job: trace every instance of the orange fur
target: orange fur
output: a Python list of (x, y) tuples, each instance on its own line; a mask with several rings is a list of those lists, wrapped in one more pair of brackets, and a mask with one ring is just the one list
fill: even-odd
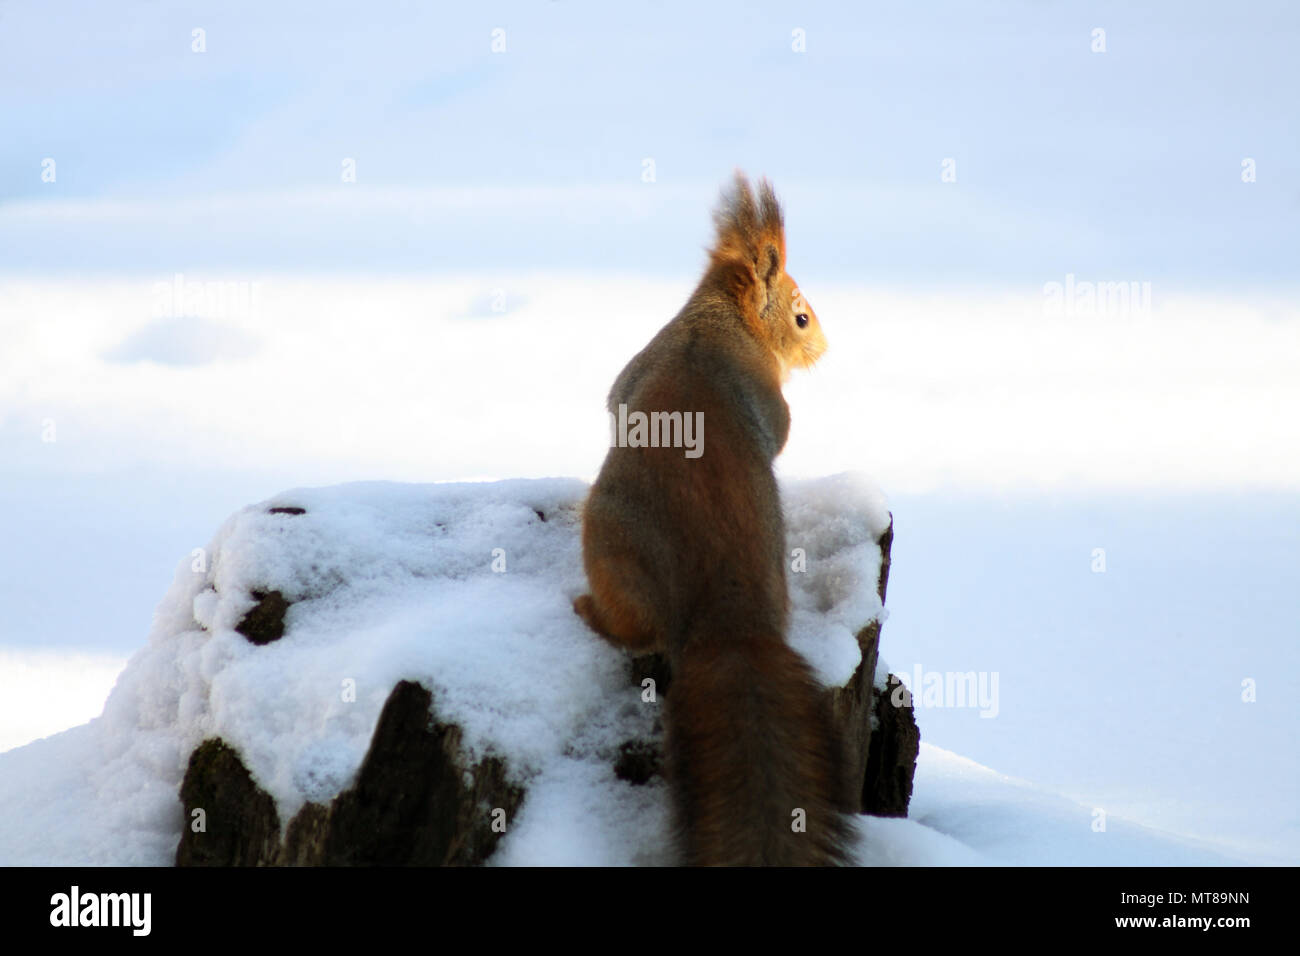
[[(692, 864), (820, 864), (844, 862), (847, 827), (840, 808), (846, 805), (825, 691), (785, 640), (788, 612), (783, 518), (772, 462), (786, 442), (790, 418), (780, 387), (791, 368), (811, 366), (827, 347), (816, 316), (785, 269), (785, 240), (781, 209), (767, 181), (761, 181), (756, 195), (740, 174), (715, 213), (717, 236), (704, 276), (684, 307), (625, 368), (609, 393), (609, 411), (703, 413), (703, 454), (692, 459), (676, 447), (612, 446), (584, 509), (583, 550), (590, 591), (575, 601), (575, 612), (614, 645), (638, 652), (667, 652), (673, 680), (666, 697), (668, 769), (682, 858)], [(791, 826), (799, 810), (807, 816), (806, 833)]]

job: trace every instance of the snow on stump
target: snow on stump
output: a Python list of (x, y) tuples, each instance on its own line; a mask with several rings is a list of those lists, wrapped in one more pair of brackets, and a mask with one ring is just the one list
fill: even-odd
[[(68, 855), (101, 863), (209, 865), (368, 865), (372, 864), (625, 865), (673, 863), (667, 786), (663, 778), (661, 708), (672, 694), (664, 662), (633, 660), (592, 635), (570, 606), (586, 588), (578, 533), (586, 484), (573, 478), (433, 485), (363, 483), (288, 492), (232, 515), (208, 547), (185, 559), (156, 613), (149, 640), (123, 671), (100, 719), (83, 731), (84, 775), (97, 800), (87, 847)], [(884, 815), (905, 815), (918, 743), (911, 711), (887, 706), (888, 674), (878, 653), (892, 521), (877, 490), (853, 475), (782, 484), (790, 561), (790, 641), (828, 687), (853, 780), (844, 807)]]

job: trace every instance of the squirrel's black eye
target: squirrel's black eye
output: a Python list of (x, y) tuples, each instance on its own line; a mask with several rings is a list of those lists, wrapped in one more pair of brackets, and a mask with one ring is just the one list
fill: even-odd
[(805, 328), (808, 324), (809, 319), (807, 314), (799, 313), (801, 314), (796, 315), (796, 322), (799, 328)]

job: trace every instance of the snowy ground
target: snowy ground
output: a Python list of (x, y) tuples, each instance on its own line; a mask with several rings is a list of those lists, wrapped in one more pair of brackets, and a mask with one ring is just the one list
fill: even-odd
[[(921, 708), (924, 741), (912, 822), (872, 821), (876, 859), (938, 860), (957, 838), (984, 859), (1155, 862), (1187, 852), (1260, 862), (1300, 861), (1299, 658), (1294, 630), (1300, 611), (1300, 452), (1292, 425), (1300, 416), (1300, 314), (1280, 300), (1216, 300), (1159, 290), (1150, 314), (1048, 316), (1040, 290), (919, 296), (819, 285), (814, 301), (832, 342), (825, 364), (790, 384), (794, 431), (780, 470), (795, 476), (866, 468), (889, 493), (897, 531), (883, 653), (897, 672), (998, 674), (997, 717), (966, 707)], [(604, 449), (603, 395), (619, 366), (676, 309), (689, 281), (510, 276), (388, 282), (269, 276), (258, 314), (211, 307), (198, 324), (155, 317), (157, 278), (105, 281), (0, 279), (0, 608), (0, 751), (98, 714), (118, 662), (137, 652), (170, 573), (233, 511), (285, 488), (380, 477), (407, 481), (594, 473)], [(110, 798), (77, 776), (78, 752), (94, 753), (114, 708), (90, 726), (0, 756), (0, 786), (12, 801), (21, 766), (43, 774), (56, 798), (33, 817)], [(0, 815), (0, 859), (75, 859), (57, 836), (18, 854), (13, 811)], [(1122, 820), (1182, 836), (1144, 844)], [(975, 771), (965, 759), (1032, 783), (1022, 786)], [(1092, 571), (1094, 549), (1105, 549), (1106, 571)], [(1257, 683), (1256, 701), (1242, 701), (1243, 680)], [(1096, 810), (1106, 813), (1106, 832), (1092, 831)], [(149, 799), (175, 802), (165, 786)]]
[[(620, 742), (644, 731), (655, 716), (628, 681), (619, 654), (588, 634), (568, 606), (583, 586), (576, 533), (582, 482), (556, 479), (478, 484), (414, 485), (371, 483), (290, 491), (234, 514), (202, 553), (182, 560), (147, 643), (123, 671), (101, 717), (72, 730), (0, 755), (0, 864), (167, 864), (182, 825), (176, 794), (189, 752), (205, 737), (219, 735), (237, 747), (258, 782), (274, 796), (285, 824), (306, 800), (327, 801), (346, 786), (362, 759), (381, 705), (396, 680), (416, 677), (431, 686), (441, 715), (462, 725), (472, 751), (501, 753), (529, 796), (493, 862), (504, 864), (615, 864), (664, 862), (665, 794), (661, 786), (634, 787), (613, 778), (610, 759)], [(862, 820), (862, 861), (877, 864), (1058, 863), (1182, 864), (1250, 861), (1238, 848), (1161, 832), (1007, 777), (928, 743), (921, 757), (910, 821)], [(785, 485), (790, 545), (807, 549), (808, 573), (791, 575), (794, 604), (791, 639), (829, 683), (846, 681), (858, 659), (853, 633), (881, 611), (872, 589), (880, 559), (873, 542), (888, 520), (880, 493), (858, 479), (845, 476)], [(275, 588), (293, 602), (284, 639), (260, 648), (232, 630), (252, 604), (251, 590)], [(306, 507), (306, 515), (270, 514), (275, 506)]]

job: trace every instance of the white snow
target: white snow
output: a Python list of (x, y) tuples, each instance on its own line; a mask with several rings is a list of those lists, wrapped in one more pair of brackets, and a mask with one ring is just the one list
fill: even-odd
[[(283, 826), (306, 800), (327, 801), (349, 784), (367, 748), (380, 708), (398, 679), (416, 679), (431, 689), (439, 717), (459, 724), (473, 753), (499, 753), (528, 796), (491, 862), (499, 865), (668, 863), (664, 785), (633, 786), (617, 780), (610, 769), (617, 744), (648, 729), (655, 712), (628, 678), (623, 657), (586, 630), (569, 606), (584, 587), (578, 532), (583, 483), (572, 478), (432, 485), (362, 483), (287, 492), (238, 512), (224, 523), (204, 555), (186, 555), (157, 611), (148, 642), (127, 664), (99, 717), (73, 730), (0, 754), (0, 864), (169, 864), (183, 824), (177, 792), (190, 751), (206, 737), (220, 736), (237, 749), (256, 781), (274, 797)], [(861, 859), (868, 864), (1227, 862), (1229, 858), (1209, 845), (1111, 819), (1096, 833), (1092, 809), (1007, 778), (928, 744), (921, 752), (911, 820), (861, 819)], [(791, 639), (827, 680), (845, 680), (857, 661), (853, 633), (883, 611), (874, 593), (881, 558), (874, 541), (890, 520), (881, 494), (857, 475), (784, 483), (790, 550), (803, 549), (807, 571), (790, 574), (793, 602)], [(277, 589), (292, 602), (282, 640), (256, 647), (233, 629), (255, 601), (250, 592)], [(270, 507), (305, 507), (303, 515), (271, 514)]]

